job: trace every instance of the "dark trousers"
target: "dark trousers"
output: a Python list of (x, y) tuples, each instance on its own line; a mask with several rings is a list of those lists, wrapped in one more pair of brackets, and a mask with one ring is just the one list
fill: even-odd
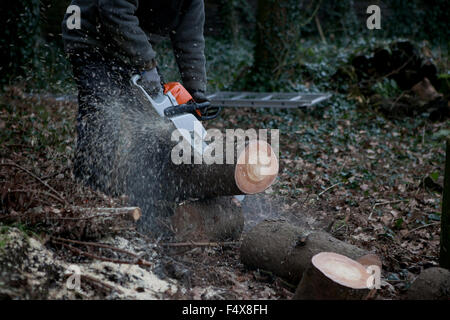
[(132, 74), (132, 70), (119, 61), (101, 54), (92, 52), (81, 52), (70, 55), (74, 75), (78, 89), (78, 99), (79, 105), (77, 119), (77, 143), (74, 164), (74, 175), (86, 184), (109, 194), (115, 195), (121, 191), (114, 183), (114, 166), (117, 149), (117, 143), (119, 139), (120, 115), (123, 107), (118, 105), (122, 103), (125, 98), (130, 96), (130, 89), (129, 80)]
[(170, 137), (170, 132), (162, 132), (167, 128), (162, 124), (164, 120), (156, 116), (148, 110), (149, 106), (143, 103), (137, 96), (137, 91), (131, 87), (130, 79), (135, 71), (118, 60), (99, 53), (91, 53), (81, 52), (70, 57), (78, 89), (77, 143), (74, 162), (74, 175), (84, 183), (111, 196), (128, 195), (130, 205), (140, 206), (144, 214), (140, 221), (140, 231), (145, 232), (157, 232), (161, 234), (158, 222), (161, 217), (167, 217), (171, 212), (174, 201), (170, 193), (177, 186), (168, 186), (174, 181), (170, 177), (170, 150), (163, 150), (161, 140)]

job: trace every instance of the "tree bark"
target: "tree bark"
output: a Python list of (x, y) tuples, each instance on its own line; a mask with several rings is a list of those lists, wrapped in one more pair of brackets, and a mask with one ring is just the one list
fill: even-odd
[(264, 86), (265, 90), (272, 90), (276, 89), (273, 84), (286, 70), (286, 66), (290, 64), (294, 50), (299, 38), (299, 30), (300, 10), (301, 2), (290, 0), (283, 0), (279, 1), (271, 0), (258, 0), (258, 4), (256, 16), (256, 42), (254, 52), (254, 63), (252, 71), (250, 85)]
[(171, 224), (176, 234), (175, 241), (195, 241), (199, 242), (204, 241), (230, 241), (239, 240), (244, 226), (244, 217), (239, 202), (232, 197), (220, 197), (216, 198), (187, 202), (180, 205), (176, 208), (175, 213), (171, 218)]
[(440, 243), (440, 266), (447, 269), (450, 269), (450, 138), (447, 138), (446, 145), (445, 175), (444, 178), (444, 187), (442, 201), (441, 228)]

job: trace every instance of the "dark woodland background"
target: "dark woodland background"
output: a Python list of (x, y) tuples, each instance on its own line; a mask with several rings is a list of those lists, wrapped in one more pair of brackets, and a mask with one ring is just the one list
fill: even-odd
[[(241, 61), (237, 61), (233, 67), (239, 79), (215, 83), (215, 74), (211, 75), (210, 89), (215, 89), (219, 87), (247, 87), (251, 85), (253, 89), (284, 89), (286, 81), (298, 76), (297, 71), (303, 67), (305, 41), (310, 40), (336, 44), (343, 47), (354, 45), (359, 39), (406, 38), (418, 41), (425, 40), (436, 46), (447, 48), (449, 37), (448, 21), (449, 17), (448, 3), (444, 0), (422, 0), (362, 1), (346, 0), (342, 1), (244, 0), (206, 0), (205, 5), (206, 15), (205, 36), (211, 40), (209, 47), (212, 55), (227, 55), (235, 48), (246, 48), (249, 52), (253, 46), (256, 54)], [(1, 20), (6, 22), (0, 33), (2, 84), (20, 81), (21, 77), (27, 78), (27, 86), (55, 91), (62, 91), (70, 77), (63, 57), (60, 32), (62, 18), (70, 1), (42, 0), (5, 1), (2, 5)], [(382, 30), (368, 30), (366, 26), (366, 7), (371, 4), (380, 5), (382, 12)], [(254, 57), (253, 72), (244, 69), (251, 66)], [(52, 84), (53, 88), (43, 88)]]

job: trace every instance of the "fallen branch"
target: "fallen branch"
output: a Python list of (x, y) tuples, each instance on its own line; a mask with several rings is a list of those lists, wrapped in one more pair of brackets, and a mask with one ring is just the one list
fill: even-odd
[(47, 191), (38, 190), (20, 189), (17, 189), (13, 190), (9, 190), (6, 192), (11, 193), (33, 193), (42, 194), (52, 198), (57, 201), (61, 202), (61, 199), (57, 196), (52, 193), (46, 192)]
[(36, 207), (24, 213), (20, 213), (14, 212), (7, 215), (0, 216), (0, 220), (4, 220), (23, 223), (30, 225), (38, 225), (48, 233), (54, 236), (63, 236), (67, 238), (78, 239), (93, 239), (123, 231), (136, 229), (136, 224), (142, 214), (140, 208), (136, 207), (114, 208), (93, 208), (71, 207), (61, 209), (57, 209), (46, 207)]
[(90, 253), (86, 252), (68, 244), (61, 241), (58, 241), (53, 239), (52, 242), (56, 244), (59, 244), (65, 247), (71, 251), (83, 256), (93, 259), (109, 262), (119, 264), (131, 264), (145, 266), (151, 267), (152, 263), (149, 262), (141, 259), (139, 259), (136, 261), (129, 261), (117, 259), (114, 259), (100, 256)]
[(439, 222), (434, 222), (436, 223), (425, 224), (427, 225), (420, 226), (409, 231), (409, 233), (411, 233), (421, 229), (426, 228), (432, 226), (438, 225), (441, 223)]
[[(101, 280), (88, 275), (82, 274), (80, 274), (80, 279), (85, 282), (87, 282), (98, 289), (106, 293), (110, 293), (105, 290), (106, 289), (110, 291), (115, 291), (119, 293), (119, 294), (123, 294), (123, 291), (102, 281)], [(65, 275), (65, 277), (69, 277), (74, 275), (74, 273), (69, 273)]]

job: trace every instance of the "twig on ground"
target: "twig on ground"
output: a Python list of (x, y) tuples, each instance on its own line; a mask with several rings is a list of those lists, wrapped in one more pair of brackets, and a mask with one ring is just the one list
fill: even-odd
[(328, 191), (339, 185), (343, 184), (343, 182), (338, 182), (340, 183), (337, 183), (327, 188), (321, 192), (317, 195), (317, 199), (319, 199), (321, 195), (322, 195)]
[[(110, 291), (115, 291), (119, 293), (119, 294), (123, 294), (123, 291), (102, 281), (101, 280), (88, 275), (82, 274), (80, 274), (80, 279), (91, 284), (93, 286), (105, 292), (105, 288), (109, 290)], [(68, 277), (74, 275), (74, 273), (69, 273), (64, 276)]]
[(190, 241), (192, 242), (169, 243), (163, 243), (159, 244), (162, 246), (171, 247), (180, 247), (195, 246), (199, 246), (199, 247), (203, 246), (212, 247), (219, 246), (223, 246), (239, 244), (241, 242), (236, 241), (224, 242), (196, 242)]
[(54, 193), (55, 195), (62, 204), (68, 204), (68, 203), (54, 188), (49, 185), (44, 181), (40, 178), (25, 168), (15, 163), (0, 163), (0, 166), (9, 166), (17, 168), (23, 171), (28, 174), (32, 177), (38, 181)]
[(80, 255), (93, 259), (109, 262), (120, 264), (132, 264), (146, 266), (153, 266), (150, 262), (140, 259), (136, 261), (128, 261), (103, 257), (93, 254), (86, 252), (68, 244), (61, 241), (58, 241), (52, 238), (52, 242), (56, 244), (59, 244)]
[(52, 193), (47, 192), (39, 190), (34, 190), (20, 189), (16, 189), (14, 190), (8, 190), (8, 193), (37, 193), (41, 194), (46, 195), (58, 201), (61, 201), (61, 199), (57, 196)]
[(420, 226), (409, 231), (409, 233), (414, 232), (420, 229), (425, 228), (432, 226), (438, 225), (441, 223), (439, 222), (434, 222), (436, 223), (425, 224), (427, 225)]
[(368, 220), (371, 220), (374, 212), (375, 208), (376, 207), (380, 205), (394, 204), (395, 203), (406, 202), (410, 200), (394, 200), (392, 201), (388, 201), (375, 203), (372, 208), (371, 213), (369, 215)]
[(123, 249), (106, 244), (93, 242), (88, 242), (76, 240), (62, 238), (56, 237), (51, 237), (54, 239), (58, 241), (60, 241), (89, 246), (97, 247), (102, 248), (108, 249), (129, 255), (135, 258), (139, 258), (139, 256), (134, 253), (131, 252), (124, 249)]

